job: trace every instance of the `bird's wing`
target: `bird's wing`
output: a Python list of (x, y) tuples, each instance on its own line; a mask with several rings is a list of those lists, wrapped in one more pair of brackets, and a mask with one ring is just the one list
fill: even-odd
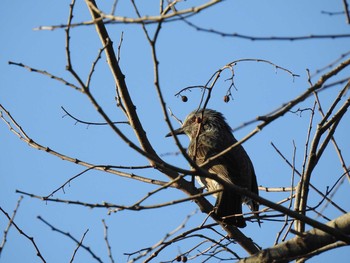
[[(209, 172), (217, 175), (224, 180), (244, 188), (246, 188), (257, 194), (258, 191), (255, 173), (251, 160), (242, 146), (238, 145), (227, 153), (213, 160), (209, 165), (205, 167)], [(209, 145), (214, 141), (204, 139), (198, 140), (198, 145), (195, 143), (190, 143), (189, 152), (190, 157), (199, 165), (205, 162), (209, 158), (218, 154), (229, 146), (237, 142), (233, 136), (225, 139), (221, 138), (217, 138), (215, 141), (215, 145)]]
[[(251, 187), (251, 180), (254, 172), (252, 164), (248, 156), (242, 147), (243, 146), (238, 146), (227, 153), (215, 159), (209, 169), (211, 172), (216, 174), (226, 181), (242, 187), (250, 189)], [(221, 152), (215, 152), (210, 155), (213, 156)]]

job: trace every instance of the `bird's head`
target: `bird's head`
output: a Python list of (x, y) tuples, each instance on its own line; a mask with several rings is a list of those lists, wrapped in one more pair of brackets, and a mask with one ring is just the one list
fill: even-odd
[(190, 139), (194, 139), (198, 134), (198, 130), (200, 127), (200, 134), (210, 134), (213, 136), (217, 135), (223, 129), (230, 131), (231, 129), (227, 123), (226, 123), (225, 119), (221, 113), (211, 109), (202, 109), (200, 110), (196, 110), (192, 112), (188, 115), (180, 128), (175, 130), (173, 134), (170, 132), (165, 136), (168, 137), (174, 135), (186, 134)]

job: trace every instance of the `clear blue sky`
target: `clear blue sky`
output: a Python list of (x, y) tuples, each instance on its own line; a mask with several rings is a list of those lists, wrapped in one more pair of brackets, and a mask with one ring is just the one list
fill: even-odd
[[(70, 1), (34, 0), (29, 1), (3, 0), (0, 4), (1, 11), (0, 26), (2, 38), (0, 45), (0, 103), (7, 108), (32, 139), (43, 145), (69, 156), (96, 164), (125, 165), (147, 165), (146, 160), (130, 149), (106, 126), (89, 126), (77, 124), (63, 113), (61, 105), (75, 116), (87, 121), (98, 122), (103, 121), (82, 94), (47, 77), (8, 65), (8, 61), (22, 62), (35, 68), (46, 70), (70, 81), (74, 81), (65, 68), (65, 30), (35, 31), (38, 26), (63, 24), (67, 21)], [(228, 83), (222, 79), (216, 88), (208, 107), (222, 111), (233, 128), (260, 115), (269, 113), (308, 88), (306, 68), (312, 73), (338, 58), (349, 50), (350, 38), (294, 41), (253, 41), (198, 32), (181, 22), (163, 24), (157, 48), (160, 65), (160, 84), (167, 104), (181, 120), (197, 106), (200, 96), (199, 91), (185, 92), (190, 101), (184, 103), (173, 95), (184, 87), (204, 84), (215, 71), (231, 61), (243, 58), (267, 59), (301, 76), (294, 79), (285, 72), (266, 64), (253, 62), (238, 64), (234, 71), (237, 90), (233, 90), (234, 100), (224, 104), (223, 99)], [(85, 231), (89, 229), (84, 241), (104, 262), (108, 262), (101, 220), (105, 219), (109, 227), (109, 236), (113, 255), (118, 262), (125, 262), (127, 258), (123, 253), (135, 251), (152, 245), (178, 226), (197, 207), (192, 202), (155, 210), (136, 212), (124, 211), (108, 216), (106, 210), (46, 202), (25, 197), (18, 211), (15, 221), (28, 235), (33, 236), (47, 262), (68, 262), (76, 245), (65, 236), (54, 232), (37, 219), (38, 214), (53, 225), (80, 239)], [(342, 1), (225, 1), (189, 20), (205, 28), (256, 36), (291, 36), (327, 34), (348, 34), (350, 29), (342, 15), (332, 16), (324, 15), (320, 11), (342, 11)], [(43, 196), (50, 193), (84, 168), (31, 148), (9, 131), (5, 123), (0, 122), (0, 206), (11, 214), (19, 197), (16, 189)], [(141, 120), (152, 144), (160, 154), (178, 151), (172, 140), (163, 137), (168, 132), (153, 84), (153, 68), (149, 46), (140, 26), (119, 24), (107, 26), (116, 48), (122, 32), (124, 32), (120, 64)], [(301, 170), (310, 112), (305, 112), (300, 116), (289, 114), (270, 125), (244, 145), (254, 164), (260, 185), (272, 187), (290, 186), (291, 171), (271, 147), (270, 142), (274, 142), (290, 161), (293, 154), (293, 140), (297, 148), (296, 167)], [(53, 197), (95, 203), (107, 202), (129, 205), (138, 200), (156, 187), (91, 170), (80, 177)], [(71, 43), (73, 66), (85, 79), (101, 45), (94, 26), (71, 29)], [(125, 121), (124, 115), (115, 107), (115, 87), (104, 57), (98, 63), (92, 82), (92, 91), (112, 120)], [(0, 262), (39, 262), (32, 244), (11, 227)], [(324, 191), (335, 182), (342, 173), (338, 158), (331, 146), (314, 174), (312, 182)], [(282, 224), (264, 223), (261, 229), (255, 224), (250, 224), (242, 231), (266, 248), (272, 245)], [(350, 159), (350, 142), (348, 134), (350, 118), (346, 116), (335, 134), (346, 161)], [(310, 262), (328, 262), (335, 259), (339, 262), (346, 262), (350, 255), (348, 247), (313, 258)], [(154, 204), (184, 197), (178, 190), (164, 191), (150, 199), (146, 204)], [(349, 212), (349, 184), (346, 180), (334, 199)], [(77, 1), (74, 22), (89, 20), (90, 16), (83, 1)], [(178, 252), (186, 250), (186, 245), (175, 246), (159, 256), (156, 261), (173, 259)], [(160, 1), (148, 1), (147, 6), (141, 6), (142, 14), (156, 14)], [(127, 1), (120, 1), (116, 13), (128, 16), (135, 16)], [(325, 109), (333, 99), (339, 87), (320, 94)], [(91, 255), (80, 249), (74, 262), (95, 262)], [(180, 156), (164, 157), (167, 162), (187, 168), (187, 164)], [(206, 216), (198, 211), (185, 227), (197, 226)], [(135, 173), (163, 180), (167, 178), (152, 170), (135, 171)], [(281, 200), (289, 194), (261, 193), (263, 197), (276, 201)], [(240, 139), (255, 127), (250, 126), (234, 134)], [(6, 228), (9, 221), (0, 213), (0, 232)], [(325, 215), (333, 219), (341, 214), (330, 208)], [(130, 128), (122, 125), (122, 130), (137, 142)], [(311, 206), (320, 202), (320, 197), (312, 193)], [(304, 108), (313, 106), (313, 98), (299, 105)], [(108, 0), (104, 7), (108, 13), (112, 1)], [(348, 69), (337, 78), (349, 77)], [(186, 145), (189, 141), (184, 137), (181, 142)]]

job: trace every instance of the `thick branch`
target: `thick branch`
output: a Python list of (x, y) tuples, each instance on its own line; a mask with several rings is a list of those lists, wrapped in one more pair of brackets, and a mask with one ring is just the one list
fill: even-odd
[[(150, 164), (155, 166), (162, 172), (174, 180), (178, 176), (177, 172), (164, 165), (164, 163), (154, 150), (146, 136), (136, 112), (136, 108), (133, 104), (126, 85), (124, 76), (119, 66), (114, 50), (107, 31), (103, 22), (101, 19), (97, 6), (94, 0), (86, 0), (88, 8), (93, 18), (96, 22), (96, 29), (103, 45), (106, 46), (105, 52), (106, 54), (107, 60), (117, 85), (120, 96), (124, 103), (130, 124), (133, 128), (144, 152), (150, 162)], [(256, 253), (258, 250), (252, 241), (248, 238), (240, 231), (236, 227), (226, 228), (230, 236), (234, 237), (239, 244), (251, 254)], [(199, 190), (193, 188), (192, 183), (182, 179), (180, 179), (175, 186), (184, 192), (189, 195), (194, 195), (199, 193)], [(200, 207), (201, 211), (208, 213), (213, 210), (213, 206), (203, 197), (199, 197), (196, 201), (197, 205)], [(107, 122), (111, 122), (107, 116), (103, 116)], [(218, 220), (218, 223), (225, 227), (222, 221)]]
[[(313, 140), (310, 151), (308, 164), (304, 174), (303, 173), (302, 179), (300, 199), (296, 201), (299, 205), (299, 211), (305, 215), (306, 204), (307, 206), (309, 188), (309, 184), (313, 170), (316, 166), (325, 149), (333, 135), (340, 121), (350, 105), (350, 98), (348, 98), (343, 105), (333, 117), (327, 122), (324, 117), (325, 123), (321, 122), (318, 127)], [(329, 132), (324, 140), (321, 145), (319, 145), (322, 135), (326, 132), (329, 127)], [(301, 228), (300, 231), (303, 231), (303, 225), (300, 225)]]
[(125, 77), (121, 70), (116, 56), (113, 47), (112, 42), (104, 25), (103, 21), (99, 20), (101, 15), (95, 10), (98, 10), (97, 6), (94, 0), (87, 0), (87, 5), (93, 19), (97, 21), (95, 25), (99, 36), (102, 43), (105, 47), (105, 53), (107, 58), (108, 64), (112, 73), (122, 100), (123, 100), (130, 124), (134, 130), (137, 137), (144, 151), (152, 155), (157, 156), (154, 150), (146, 136), (146, 132), (144, 131), (140, 121), (136, 112), (136, 108), (132, 101), (125, 81)]
[[(266, 262), (280, 262), (282, 261), (287, 262), (303, 256), (328, 245), (337, 242), (337, 239), (333, 236), (326, 233), (317, 229), (313, 229), (305, 233), (306, 234), (302, 236), (297, 236), (285, 242), (279, 244), (273, 247), (265, 249), (251, 257), (244, 259), (238, 262), (245, 263), (252, 263), (258, 262), (262, 263)], [(347, 213), (328, 223), (328, 226), (336, 229), (341, 232), (345, 234), (350, 235), (350, 213)]]

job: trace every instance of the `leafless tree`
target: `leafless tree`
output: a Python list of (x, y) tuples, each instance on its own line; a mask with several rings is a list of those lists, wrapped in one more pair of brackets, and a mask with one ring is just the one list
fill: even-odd
[[(168, 24), (184, 23), (188, 26), (211, 37), (221, 37), (262, 41), (320, 41), (324, 39), (350, 38), (350, 34), (339, 34), (299, 36), (272, 36), (266, 37), (229, 33), (203, 27), (190, 20), (199, 14), (220, 6), (225, 1), (213, 0), (192, 7), (190, 1), (159, 1), (158, 14), (143, 14), (142, 4), (132, 0), (129, 4), (136, 16), (117, 16), (118, 0), (113, 3), (111, 12), (102, 11), (94, 0), (72, 1), (67, 9), (68, 19), (66, 24), (42, 26), (36, 30), (65, 30), (66, 69), (70, 77), (61, 77), (44, 69), (39, 69), (23, 63), (10, 60), (9, 64), (50, 78), (85, 96), (103, 120), (95, 123), (62, 108), (63, 115), (82, 125), (93, 126), (101, 125), (110, 130), (131, 149), (134, 156), (141, 156), (145, 162), (141, 165), (135, 164), (104, 165), (82, 160), (49, 147), (31, 137), (4, 105), (0, 105), (1, 118), (10, 131), (29, 146), (84, 168), (45, 196), (18, 190), (21, 196), (36, 198), (49, 203), (73, 204), (89, 208), (103, 208), (111, 214), (115, 212), (122, 213), (129, 210), (143, 213), (148, 210), (156, 211), (164, 207), (191, 203), (207, 216), (203, 223), (193, 227), (187, 227), (188, 220), (195, 215), (179, 215), (180, 219), (187, 217), (178, 227), (168, 233), (158, 242), (147, 247), (141, 247), (134, 252), (124, 251), (129, 261), (159, 262), (158, 257), (167, 251), (167, 262), (188, 261), (200, 262), (234, 260), (241, 262), (287, 262), (295, 260), (301, 263), (318, 254), (350, 244), (350, 214), (344, 207), (348, 200), (333, 200), (337, 191), (348, 187), (350, 176), (346, 156), (343, 152), (349, 146), (348, 142), (337, 141), (335, 134), (339, 127), (349, 126), (345, 121), (350, 103), (349, 92), (350, 78), (348, 69), (350, 64), (349, 52), (341, 55), (325, 67), (320, 66), (314, 74), (306, 69), (307, 80), (300, 92), (288, 101), (277, 102), (280, 106), (268, 113), (263, 113), (235, 128), (234, 132), (242, 129), (250, 131), (238, 141), (200, 166), (195, 165), (186, 152), (186, 146), (181, 143), (178, 137), (174, 136), (174, 147), (166, 154), (157, 151), (149, 136), (132, 93), (132, 89), (126, 82), (129, 73), (123, 70), (121, 61), (128, 58), (123, 52), (123, 33), (117, 38), (109, 33), (109, 28), (120, 24), (140, 27), (149, 45), (153, 66), (154, 91), (158, 98), (163, 119), (152, 119), (152, 123), (165, 122), (170, 133), (181, 124), (173, 125), (176, 118), (176, 107), (170, 109), (163, 91), (167, 88), (160, 82), (161, 74), (158, 47), (161, 43), (159, 37)], [(310, 121), (307, 127), (292, 127), (288, 129), (301, 129), (305, 131), (306, 140), (303, 151), (294, 145), (292, 158), (272, 142), (272, 148), (290, 172), (290, 184), (281, 186), (259, 185), (260, 196), (235, 185), (226, 186), (239, 194), (247, 196), (260, 204), (261, 234), (267, 224), (276, 224), (276, 244), (261, 244), (243, 230), (227, 224), (215, 215), (210, 197), (213, 192), (208, 192), (193, 184), (193, 176), (198, 175), (204, 178), (214, 178), (203, 167), (237, 146), (247, 142), (267, 128), (290, 115), (302, 115)], [(142, 199), (126, 205), (120, 203), (76, 201), (57, 197), (58, 193), (79, 177), (94, 170), (153, 186), (152, 190), (144, 190)], [(215, 94), (222, 94), (222, 84), (225, 88), (222, 104), (234, 102), (236, 68), (245, 63), (266, 65), (288, 76), (292, 80), (300, 75), (269, 60), (258, 58), (245, 58), (228, 61), (209, 76), (204, 84), (184, 86), (175, 93), (179, 103), (192, 103), (194, 108), (206, 108)], [(75, 36), (73, 29), (94, 28), (101, 42), (100, 47), (87, 75), (82, 74), (73, 58), (75, 51), (71, 44), (71, 38)], [(98, 98), (94, 76), (100, 63), (106, 63), (115, 85), (115, 110), (123, 117), (123, 121), (115, 121)], [(342, 173), (335, 172), (327, 181), (315, 184), (314, 180), (324, 159), (325, 153), (333, 148), (340, 161), (334, 166), (342, 168)], [(70, 259), (72, 263), (79, 248), (87, 251), (96, 261), (103, 262), (84, 241), (88, 231), (79, 239), (53, 225), (42, 217), (37, 217), (41, 222), (75, 242), (77, 246)], [(40, 260), (46, 262), (45, 257), (35, 242), (16, 222), (17, 207), (12, 217), (1, 208), (3, 214), (8, 222), (0, 249), (0, 254), (6, 242), (8, 229), (13, 226), (32, 243)], [(149, 204), (153, 197), (173, 190), (181, 192), (183, 197), (164, 202)], [(108, 251), (108, 258), (112, 263), (120, 260), (113, 257), (113, 244), (109, 239), (107, 223), (103, 221), (104, 237)], [(74, 21), (75, 7), (85, 5), (92, 18), (83, 21)], [(168, 154), (186, 160), (185, 166), (174, 165), (168, 158)], [(247, 212), (242, 215), (249, 221), (257, 225), (255, 216)], [(328, 209), (337, 211), (338, 217), (329, 218), (327, 214)], [(332, 103), (324, 103), (321, 95), (326, 92)], [(349, 20), (347, 2), (343, 0), (345, 17)], [(199, 99), (193, 98), (191, 94), (200, 94)], [(281, 194), (278, 200), (274, 195), (275, 191)], [(302, 160), (302, 164), (297, 166), (296, 159)], [(182, 251), (173, 253), (180, 246)]]

